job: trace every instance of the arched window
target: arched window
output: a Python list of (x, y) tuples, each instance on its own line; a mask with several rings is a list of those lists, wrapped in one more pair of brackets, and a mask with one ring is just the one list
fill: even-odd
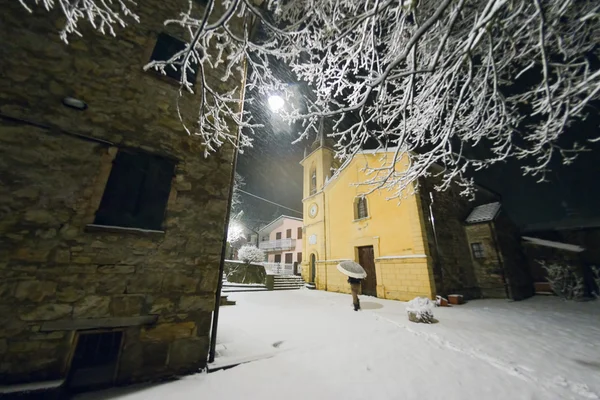
[(355, 219), (360, 219), (367, 218), (368, 216), (368, 212), (367, 201), (366, 197), (362, 196), (360, 196), (355, 199)]
[(312, 195), (316, 193), (317, 189), (317, 181), (316, 168), (313, 164), (313, 166), (311, 166), (310, 175), (310, 195)]

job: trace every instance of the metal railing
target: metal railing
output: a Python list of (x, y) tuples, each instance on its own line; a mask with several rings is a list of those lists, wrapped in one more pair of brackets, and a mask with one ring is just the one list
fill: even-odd
[(278, 263), (266, 262), (262, 264), (264, 266), (265, 270), (268, 275), (294, 275), (294, 264), (284, 263)]
[(268, 241), (264, 241), (259, 243), (259, 248), (266, 251), (272, 251), (291, 250), (295, 248), (296, 244), (296, 239), (287, 238), (289, 239), (284, 239)]

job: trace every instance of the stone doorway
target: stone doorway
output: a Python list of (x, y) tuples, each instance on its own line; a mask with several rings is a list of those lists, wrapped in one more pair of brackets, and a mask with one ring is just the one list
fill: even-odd
[(123, 335), (123, 331), (93, 331), (91, 332), (78, 332), (67, 383), (68, 390), (75, 392), (112, 385), (116, 377), (120, 353), (122, 345)]

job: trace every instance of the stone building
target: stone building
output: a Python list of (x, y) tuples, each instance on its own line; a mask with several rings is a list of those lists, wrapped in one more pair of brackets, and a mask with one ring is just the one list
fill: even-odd
[[(532, 286), (525, 260), (520, 249), (518, 232), (500, 209), (499, 196), (479, 186), (477, 202), (470, 202), (460, 194), (460, 188), (455, 185), (443, 192), (434, 191), (435, 178), (421, 179), (418, 194), (406, 194), (400, 202), (386, 200), (392, 194), (383, 190), (368, 194), (369, 187), (355, 185), (366, 180), (365, 165), (380, 167), (386, 152), (366, 150), (356, 155), (341, 172), (332, 177), (332, 168), (336, 168), (332, 150), (322, 140), (301, 163), (304, 168), (304, 253), (303, 276), (306, 281), (315, 283), (317, 289), (349, 293), (346, 277), (335, 268), (340, 261), (351, 260), (358, 262), (366, 269), (368, 276), (362, 282), (362, 293), (388, 299), (409, 300), (417, 296), (433, 297), (437, 295), (462, 294), (467, 298), (494, 297), (520, 299), (532, 295)], [(401, 160), (394, 167), (399, 174), (403, 171), (406, 160)], [(481, 213), (479, 206), (493, 209), (493, 213)]]
[[(187, 0), (144, 0), (136, 10), (142, 22), (117, 31), (117, 37), (101, 35), (83, 22), (80, 27), (83, 37), (71, 36), (69, 46), (58, 39), (59, 11), (49, 13), (37, 6), (31, 15), (16, 1), (3, 2), (0, 18), (0, 260), (0, 385), (65, 379), (66, 385), (74, 389), (157, 378), (198, 370), (206, 364), (212, 312), (214, 308), (234, 154), (232, 146), (225, 145), (217, 154), (205, 159), (199, 139), (186, 134), (175, 110), (178, 90), (177, 71), (165, 76), (141, 68), (148, 60), (168, 56), (169, 49), (180, 48), (183, 32), (162, 23), (189, 6)], [(198, 112), (199, 96), (185, 94), (179, 102), (185, 122), (193, 125)], [(240, 87), (240, 81), (219, 83), (223, 88)]]

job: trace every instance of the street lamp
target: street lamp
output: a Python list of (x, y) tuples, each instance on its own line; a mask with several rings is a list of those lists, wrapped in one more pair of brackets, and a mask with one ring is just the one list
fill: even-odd
[(275, 112), (281, 109), (285, 105), (284, 100), (281, 96), (277, 95), (272, 95), (268, 98), (268, 102), (270, 107), (273, 112)]

